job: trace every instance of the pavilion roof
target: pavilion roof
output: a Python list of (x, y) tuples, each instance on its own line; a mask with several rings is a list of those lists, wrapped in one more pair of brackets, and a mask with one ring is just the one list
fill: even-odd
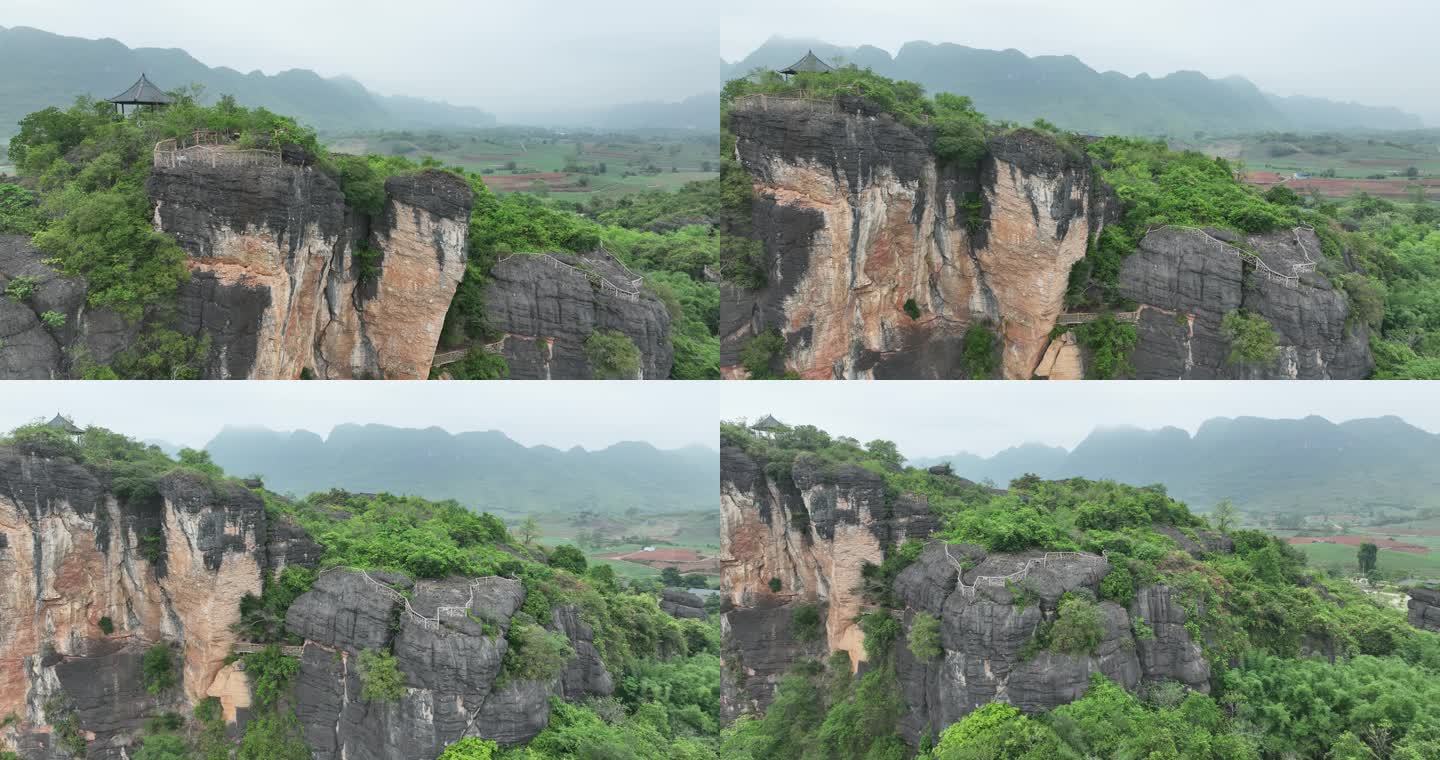
[(821, 73), (833, 71), (833, 67), (820, 60), (813, 52), (807, 50), (807, 54), (798, 61), (790, 66), (780, 70), (781, 74), (814, 73)]
[(112, 103), (127, 105), (156, 105), (173, 103), (173, 99), (151, 81), (142, 73), (141, 77), (126, 91), (107, 100)]

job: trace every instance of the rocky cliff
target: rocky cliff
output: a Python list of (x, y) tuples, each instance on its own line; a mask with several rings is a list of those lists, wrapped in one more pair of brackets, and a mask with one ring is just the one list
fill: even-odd
[[(209, 379), (296, 379), (305, 371), (318, 378), (427, 378), (448, 307), (464, 272), (472, 191), (461, 177), (436, 170), (392, 177), (386, 183), (382, 210), (372, 217), (348, 207), (337, 181), (303, 157), (287, 154), (285, 163), (274, 166), (156, 166), (147, 183), (156, 229), (173, 235), (188, 255), (189, 278), (180, 286), (174, 330), (210, 341), (202, 375)], [(135, 341), (140, 325), (104, 310), (88, 309), (84, 280), (60, 277), (23, 238), (0, 237), (0, 286), (17, 276), (35, 277), (42, 285), (26, 304), (0, 298), (0, 379), (41, 379), (74, 376), (81, 361), (104, 365)], [(48, 310), (66, 316), (65, 324), (54, 328), (39, 318)]]
[[(314, 566), (321, 549), (299, 526), (268, 519), (261, 496), (241, 484), (178, 469), (142, 486), (61, 456), (0, 446), (0, 717), (0, 747), (14, 747), (25, 760), (120, 760), (132, 756), (147, 721), (166, 711), (189, 715), (200, 699), (216, 697), (224, 717), (237, 731), (251, 716), (251, 687), (241, 663), (234, 663), (241, 599), (261, 593), (265, 578), (293, 565)], [(613, 693), (613, 683), (592, 640), (593, 633), (574, 607), (556, 607), (542, 625), (567, 637), (575, 654), (555, 678), (544, 682), (501, 678), (510, 620), (527, 598), (520, 582), (500, 577), (416, 581), (397, 575), (331, 569), (291, 606), (285, 620), (290, 633), (304, 641), (299, 672), (285, 703), (293, 708), (316, 757), (385, 760), (436, 757), (445, 745), (471, 734), (509, 744), (528, 740), (547, 725), (551, 695), (574, 701)], [(393, 650), (406, 690), (393, 702), (364, 701), (356, 663), (361, 650)], [(170, 649), (178, 686), (156, 695), (148, 692), (141, 660), (157, 644)]]
[[(1112, 568), (1104, 557), (1092, 554), (990, 553), (979, 547), (928, 542), (918, 558), (897, 576), (891, 589), (897, 608), (891, 611), (907, 632), (920, 612), (940, 620), (942, 655), (921, 663), (902, 644), (893, 648), (897, 675), (905, 703), (901, 732), (913, 745), (988, 701), (1002, 700), (1034, 713), (1081, 697), (1092, 673), (1101, 673), (1130, 689), (1169, 679), (1201, 692), (1209, 690), (1209, 664), (1186, 628), (1187, 613), (1174, 592), (1162, 585), (1142, 586), (1129, 606), (1099, 601), (1104, 637), (1088, 655), (1026, 650), (1043, 625), (1055, 620), (1061, 596), (1069, 592), (1099, 598), (1099, 583)], [(857, 614), (882, 609), (867, 602), (861, 587), (864, 564), (880, 565), (904, 540), (925, 540), (937, 527), (924, 498), (904, 494), (887, 497), (884, 479), (867, 470), (846, 465), (830, 469), (798, 459), (787, 479), (737, 447), (723, 449), (721, 477), (723, 633), (722, 712), (725, 719), (764, 711), (782, 675), (797, 663), (844, 650), (857, 668), (865, 669), (864, 634), (856, 623)], [(822, 630), (813, 640), (798, 634), (795, 611), (812, 607), (821, 611)]]
[(608, 252), (598, 251), (586, 254), (521, 254), (504, 257), (494, 265), (485, 292), (486, 319), (491, 329), (503, 334), (499, 349), (509, 365), (511, 379), (591, 379), (594, 373), (584, 344), (591, 335), (602, 330), (623, 333), (640, 351), (639, 379), (666, 379), (674, 359), (669, 337), (670, 315), (661, 299), (645, 289), (639, 278)]
[(1440, 633), (1440, 590), (1416, 587), (1409, 590), (1408, 611), (1408, 621), (1415, 627)]
[[(929, 131), (904, 125), (863, 99), (840, 97), (835, 104), (749, 99), (735, 102), (730, 113), (736, 158), (753, 179), (752, 230), (764, 247), (766, 286), (756, 291), (728, 285), (722, 293), (722, 368), (727, 379), (745, 376), (738, 357), (747, 340), (774, 328), (785, 338), (785, 368), (805, 378), (963, 378), (963, 339), (968, 330), (983, 324), (1001, 339), (1001, 376), (1011, 379), (1084, 377), (1086, 355), (1072, 334), (1053, 336), (1073, 265), (1085, 257), (1089, 240), (1118, 218), (1120, 204), (1081, 152), (1037, 131), (1021, 129), (993, 138), (977, 169), (960, 169), (936, 160)], [(1365, 328), (1351, 319), (1345, 297), (1313, 271), (1296, 284), (1283, 285), (1252, 276), (1254, 265), (1176, 230), (1153, 231), (1124, 265), (1122, 295), (1142, 304), (1135, 364), (1138, 377), (1356, 378), (1368, 375), (1371, 364)], [(1264, 316), (1279, 333), (1279, 355), (1272, 366), (1237, 367), (1227, 364), (1228, 343), (1219, 332), (1220, 318), (1237, 307)], [(1274, 266), (1320, 258), (1319, 241), (1308, 231), (1298, 230), (1243, 240)]]
[(206, 373), (210, 378), (294, 379), (308, 368), (318, 378), (424, 379), (427, 375), (448, 307), (464, 271), (472, 191), (461, 177), (434, 170), (387, 179), (382, 211), (373, 219), (348, 208), (337, 181), (314, 167), (289, 163), (278, 167), (155, 167), (148, 184), (157, 228), (173, 235), (189, 255), (190, 279), (180, 290), (180, 331), (189, 335), (210, 335), (211, 351)]

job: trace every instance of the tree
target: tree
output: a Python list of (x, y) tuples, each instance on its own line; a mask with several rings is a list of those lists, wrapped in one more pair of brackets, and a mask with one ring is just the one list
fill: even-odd
[(397, 700), (405, 694), (404, 678), (398, 667), (398, 661), (390, 652), (377, 650), (365, 650), (360, 653), (359, 666), (359, 674), (362, 687), (362, 696), (366, 701), (389, 702)]
[(550, 553), (550, 566), (566, 570), (578, 575), (584, 574), (587, 566), (587, 560), (583, 552), (574, 546), (566, 544), (557, 547)]
[(922, 662), (933, 660), (942, 655), (941, 637), (939, 620), (935, 616), (925, 612), (920, 612), (915, 616), (907, 637), (909, 649), (916, 659)]
[(437, 760), (491, 760), (499, 749), (495, 742), (472, 737), (468, 737), (446, 747)]
[(592, 333), (585, 341), (585, 352), (591, 366), (592, 379), (617, 380), (637, 379), (641, 371), (641, 356), (639, 350), (631, 339), (623, 333), (613, 330), (605, 330)]
[(134, 760), (189, 760), (191, 753), (185, 741), (180, 737), (173, 734), (164, 733), (148, 735), (144, 738), (141, 748), (133, 757)]
[(895, 443), (887, 440), (875, 440), (866, 444), (866, 451), (874, 458), (878, 460), (888, 468), (895, 471), (899, 471), (903, 469), (904, 460)]
[(533, 516), (528, 516), (520, 527), (519, 532), (523, 544), (528, 546), (533, 543), (534, 539), (540, 534), (540, 529), (538, 523)]
[(663, 569), (660, 576), (663, 583), (667, 586), (678, 587), (683, 585), (684, 579), (680, 571), (674, 565)]
[(1212, 512), (1212, 516), (1216, 529), (1223, 533), (1228, 534), (1234, 526), (1237, 520), (1237, 511), (1232, 501), (1227, 498), (1221, 500)]
[(142, 659), (142, 666), (143, 678), (147, 691), (153, 695), (159, 695), (164, 693), (175, 686), (177, 682), (174, 670), (170, 646), (163, 642), (159, 642), (146, 651)]
[(1368, 576), (1375, 572), (1378, 562), (1378, 548), (1376, 544), (1370, 543), (1362, 543), (1358, 550), (1357, 556), (1360, 572), (1364, 575)]

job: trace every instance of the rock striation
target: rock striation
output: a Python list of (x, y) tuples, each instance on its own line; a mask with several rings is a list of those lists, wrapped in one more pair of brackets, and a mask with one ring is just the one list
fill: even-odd
[(703, 620), (707, 618), (703, 600), (698, 596), (682, 588), (667, 588), (662, 590), (660, 601), (660, 609), (674, 617), (682, 619), (696, 619)]
[[(296, 690), (296, 711), (316, 759), (380, 760), (437, 756), (445, 746), (469, 735), (511, 744), (527, 741), (547, 726), (551, 695), (573, 700), (611, 694), (615, 688), (592, 642), (593, 632), (570, 606), (555, 609), (547, 627), (568, 637), (576, 655), (560, 676), (550, 683), (516, 680), (498, 686), (507, 645), (505, 635), (526, 596), (521, 582), (499, 577), (414, 581), (401, 575), (343, 570), (326, 571), (310, 591), (296, 600), (285, 618), (288, 630), (306, 641)], [(392, 649), (405, 680), (405, 694), (391, 703), (363, 700), (358, 663), (362, 651)]]
[[(1040, 628), (1056, 619), (1061, 597), (1069, 592), (1100, 600), (1100, 584), (1112, 567), (1104, 556), (1082, 553), (991, 553), (980, 547), (928, 541), (917, 559), (897, 575), (892, 588), (897, 615), (907, 635), (918, 614), (930, 614), (941, 622), (941, 654), (928, 661), (918, 661), (901, 640), (893, 648), (897, 678), (906, 704), (899, 731), (914, 746), (988, 701), (1006, 701), (1030, 713), (1050, 709), (1083, 696), (1096, 672), (1132, 690), (1172, 680), (1196, 691), (1209, 692), (1210, 666), (1186, 627), (1188, 614), (1177, 593), (1164, 585), (1142, 586), (1128, 606), (1097, 600), (1104, 634), (1098, 646), (1085, 655), (1028, 648)], [(722, 673), (722, 716), (727, 722), (743, 714), (759, 714), (769, 705), (781, 676), (798, 662), (845, 651), (856, 668), (865, 669), (864, 634), (854, 622), (857, 614), (879, 610), (862, 596), (861, 571), (865, 563), (880, 564), (901, 541), (926, 539), (937, 527), (924, 499), (904, 494), (887, 499), (883, 479), (864, 469), (840, 466), (829, 470), (797, 460), (790, 478), (768, 474), (766, 465), (735, 446), (722, 449), (722, 644), (726, 666)], [(795, 611), (814, 606), (825, 626), (814, 641), (797, 635)], [(1205, 535), (1205, 550), (1226, 550)]]
[(1420, 587), (1409, 589), (1408, 612), (1408, 620), (1410, 624), (1418, 628), (1440, 633), (1440, 590)]
[[(978, 168), (959, 168), (937, 160), (928, 130), (906, 126), (864, 99), (841, 96), (833, 104), (754, 97), (738, 99), (731, 107), (729, 127), (735, 137), (735, 157), (753, 179), (752, 234), (762, 245), (766, 285), (756, 291), (729, 284), (722, 288), (722, 372), (727, 379), (744, 377), (739, 354), (748, 341), (771, 329), (785, 339), (784, 368), (806, 379), (937, 379), (965, 377), (963, 343), (967, 331), (983, 325), (1000, 339), (1003, 378), (1077, 379), (1085, 375), (1086, 353), (1069, 331), (1053, 338), (1073, 265), (1085, 257), (1089, 242), (1121, 214), (1121, 204), (1084, 154), (1035, 130), (1019, 129), (992, 139)], [(1120, 274), (1121, 294), (1139, 304), (1138, 344), (1131, 359), (1139, 379), (1364, 378), (1372, 371), (1367, 328), (1352, 318), (1346, 297), (1323, 275), (1309, 270), (1294, 285), (1271, 281), (1232, 249), (1243, 246), (1276, 272), (1291, 274), (1294, 264), (1319, 264), (1323, 258), (1316, 233), (1304, 228), (1244, 237), (1211, 231), (1160, 228), (1147, 234)], [(1278, 333), (1278, 357), (1264, 366), (1232, 365), (1220, 324), (1226, 313), (1238, 309), (1264, 317)]]
[(754, 179), (753, 228), (764, 245), (768, 285), (755, 293), (726, 289), (721, 361), (729, 378), (739, 376), (738, 353), (747, 340), (766, 329), (778, 329), (787, 341), (787, 368), (806, 378), (963, 378), (961, 358), (964, 335), (972, 327), (985, 324), (1003, 340), (1003, 376), (1029, 379), (1041, 358), (1057, 315), (1062, 311), (1070, 266), (1084, 257), (1089, 236), (1103, 227), (1107, 210), (1086, 162), (1039, 133), (1024, 129), (992, 140), (988, 157), (974, 170), (941, 163), (931, 151), (928, 132), (906, 126), (862, 99), (841, 98), (837, 105), (770, 110), (753, 101), (732, 107), (729, 127), (736, 137), (736, 157)]
[[(1266, 275), (1254, 262), (1236, 254), (1240, 247), (1253, 252), (1269, 271), (1289, 274), (1297, 266), (1319, 261), (1321, 244), (1314, 232), (1305, 228), (1245, 236), (1221, 230), (1163, 228), (1150, 232), (1123, 264), (1120, 281), (1123, 296), (1140, 304), (1139, 339), (1131, 359), (1138, 379), (1363, 379), (1373, 371), (1367, 327), (1353, 319), (1346, 296), (1319, 272), (1302, 272), (1294, 282), (1282, 282)], [(1265, 319), (1277, 334), (1277, 357), (1264, 366), (1229, 362), (1230, 342), (1220, 328), (1226, 314), (1241, 309)]]
[[(187, 708), (213, 692), (236, 638), (230, 627), (239, 620), (239, 601), (245, 594), (259, 594), (271, 551), (263, 502), (247, 488), (180, 470), (159, 478), (153, 490), (139, 489), (118, 497), (107, 476), (64, 458), (0, 446), (0, 714), (17, 718), (0, 730), (28, 758), (70, 757), (58, 752), (52, 724), (73, 714), (90, 746), (88, 758), (122, 759), (148, 718), (160, 710)], [(143, 653), (157, 643), (173, 647), (180, 688), (158, 698), (147, 693), (139, 671)], [(229, 715), (240, 706), (218, 693)]]
[(250, 167), (156, 166), (147, 183), (157, 229), (172, 234), (189, 255), (190, 279), (180, 288), (180, 332), (212, 340), (205, 376), (216, 379), (295, 379), (306, 369), (319, 378), (423, 379), (427, 377), (448, 307), (465, 269), (468, 221), (474, 194), (462, 178), (436, 169), (387, 179), (382, 211), (373, 218), (348, 207), (337, 181), (302, 159), (292, 164)]
[(624, 334), (640, 352), (640, 367), (636, 379), (668, 379), (674, 359), (669, 336), (671, 317), (663, 302), (643, 286), (638, 277), (611, 254), (602, 250), (584, 254), (512, 254), (494, 264), (484, 295), (488, 327), (502, 335), (499, 348), (509, 366), (511, 379), (591, 379), (594, 373), (584, 344), (597, 331), (615, 331)]

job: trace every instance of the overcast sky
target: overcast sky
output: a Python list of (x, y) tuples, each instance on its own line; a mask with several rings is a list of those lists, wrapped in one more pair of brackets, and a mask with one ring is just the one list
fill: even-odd
[(1431, 433), (1440, 432), (1440, 383), (1312, 382), (1053, 382), (887, 382), (723, 383), (720, 405), (721, 418), (755, 420), (769, 412), (788, 425), (812, 424), (836, 435), (847, 435), (865, 441), (881, 438), (894, 441), (908, 458), (968, 452), (987, 456), (1014, 445), (1035, 442), (1071, 448), (1097, 427), (1136, 426), (1145, 428), (1178, 427), (1193, 433), (1204, 420), (1215, 417), (1254, 416), (1272, 418), (1301, 418), (1316, 414), (1335, 422), (1394, 414)]
[(1159, 76), (1178, 70), (1197, 70), (1216, 78), (1240, 74), (1266, 90), (1282, 95), (1300, 94), (1404, 108), (1440, 125), (1440, 3), (1433, 0), (1207, 0), (943, 0), (728, 0), (721, 27), (721, 52), (726, 61), (738, 61), (773, 35), (823, 40), (842, 46), (874, 45), (894, 54), (905, 41), (948, 42), (986, 49), (1015, 48), (1031, 56), (1073, 54), (1096, 70)]
[(112, 37), (131, 47), (183, 48), (206, 65), (272, 74), (290, 68), (309, 68), (325, 76), (348, 74), (382, 94), (405, 94), (481, 107), (503, 117), (507, 110), (548, 106), (557, 110), (639, 101), (674, 100), (717, 89), (715, 6), (696, 0), (642, 0), (511, 2), (452, 0), (246, 0), (236, 3), (183, 0), (0, 0), (0, 26), (30, 26), (60, 34), (90, 38)]
[(81, 426), (97, 425), (143, 440), (161, 440), (181, 446), (201, 447), (224, 426), (261, 426), (279, 430), (306, 429), (326, 436), (339, 423), (374, 423), (417, 428), (437, 426), (452, 432), (499, 430), (523, 445), (548, 445), (563, 449), (578, 445), (594, 450), (622, 441), (645, 441), (664, 449), (700, 444), (718, 449), (716, 394), (706, 383), (541, 382), (456, 383), (440, 382), (76, 382), (10, 381), (0, 387), (0, 430), (6, 431), (39, 418), (49, 419), (57, 413), (68, 414)]

